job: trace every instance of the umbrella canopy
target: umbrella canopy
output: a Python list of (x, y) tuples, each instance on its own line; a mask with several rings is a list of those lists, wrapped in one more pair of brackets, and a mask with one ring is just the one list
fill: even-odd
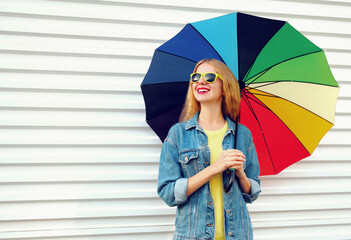
[(189, 81), (189, 76), (198, 61), (205, 58), (213, 58), (224, 62), (232, 71), (238, 80), (240, 85), (242, 98), (241, 103), (240, 123), (245, 125), (251, 130), (256, 147), (262, 175), (276, 174), (292, 164), (312, 154), (321, 139), (334, 124), (335, 109), (339, 88), (331, 72), (323, 50), (315, 45), (290, 25), (288, 22), (258, 17), (241, 13), (232, 13), (224, 16), (188, 24), (174, 37), (156, 49), (149, 69), (141, 85), (146, 107), (146, 120), (159, 137), (163, 141), (172, 125), (177, 122), (184, 103)]

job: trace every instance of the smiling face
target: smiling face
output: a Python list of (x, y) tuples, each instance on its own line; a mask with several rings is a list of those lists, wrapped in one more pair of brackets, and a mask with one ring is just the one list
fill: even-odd
[[(200, 104), (207, 103), (222, 103), (223, 95), (223, 86), (222, 82), (219, 78), (214, 82), (216, 83), (207, 83), (202, 76), (201, 79), (196, 83), (192, 83), (192, 87), (193, 93), (196, 99)], [(207, 63), (202, 63), (204, 64), (199, 65), (196, 71), (196, 73), (207, 73), (211, 72), (213, 73), (217, 73), (217, 72), (214, 67)]]

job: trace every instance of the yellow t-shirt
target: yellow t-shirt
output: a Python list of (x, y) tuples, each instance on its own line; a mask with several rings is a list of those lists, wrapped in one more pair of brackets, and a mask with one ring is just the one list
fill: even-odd
[[(214, 207), (215, 221), (215, 240), (225, 240), (224, 220), (223, 199), (223, 185), (222, 172), (213, 177), (210, 181), (210, 189), (213, 200)], [(223, 150), (222, 145), (223, 140), (228, 127), (227, 121), (222, 129), (214, 131), (204, 130), (208, 138), (208, 145), (210, 149), (211, 157), (211, 165), (215, 162), (220, 155)]]

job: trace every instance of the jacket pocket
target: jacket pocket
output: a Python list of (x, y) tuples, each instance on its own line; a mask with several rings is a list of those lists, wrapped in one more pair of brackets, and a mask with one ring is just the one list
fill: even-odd
[(179, 161), (182, 167), (184, 174), (186, 177), (190, 177), (194, 175), (199, 172), (199, 150), (195, 149), (194, 150), (190, 150), (182, 151), (179, 156)]

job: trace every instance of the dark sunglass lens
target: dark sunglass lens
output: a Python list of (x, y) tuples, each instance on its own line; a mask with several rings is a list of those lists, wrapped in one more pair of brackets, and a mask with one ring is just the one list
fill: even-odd
[(201, 76), (201, 74), (193, 74), (191, 78), (191, 81), (194, 82), (198, 82), (200, 80)]
[(212, 73), (208, 73), (207, 75), (206, 73), (205, 80), (210, 83), (211, 83), (215, 81), (216, 77), (216, 75)]

